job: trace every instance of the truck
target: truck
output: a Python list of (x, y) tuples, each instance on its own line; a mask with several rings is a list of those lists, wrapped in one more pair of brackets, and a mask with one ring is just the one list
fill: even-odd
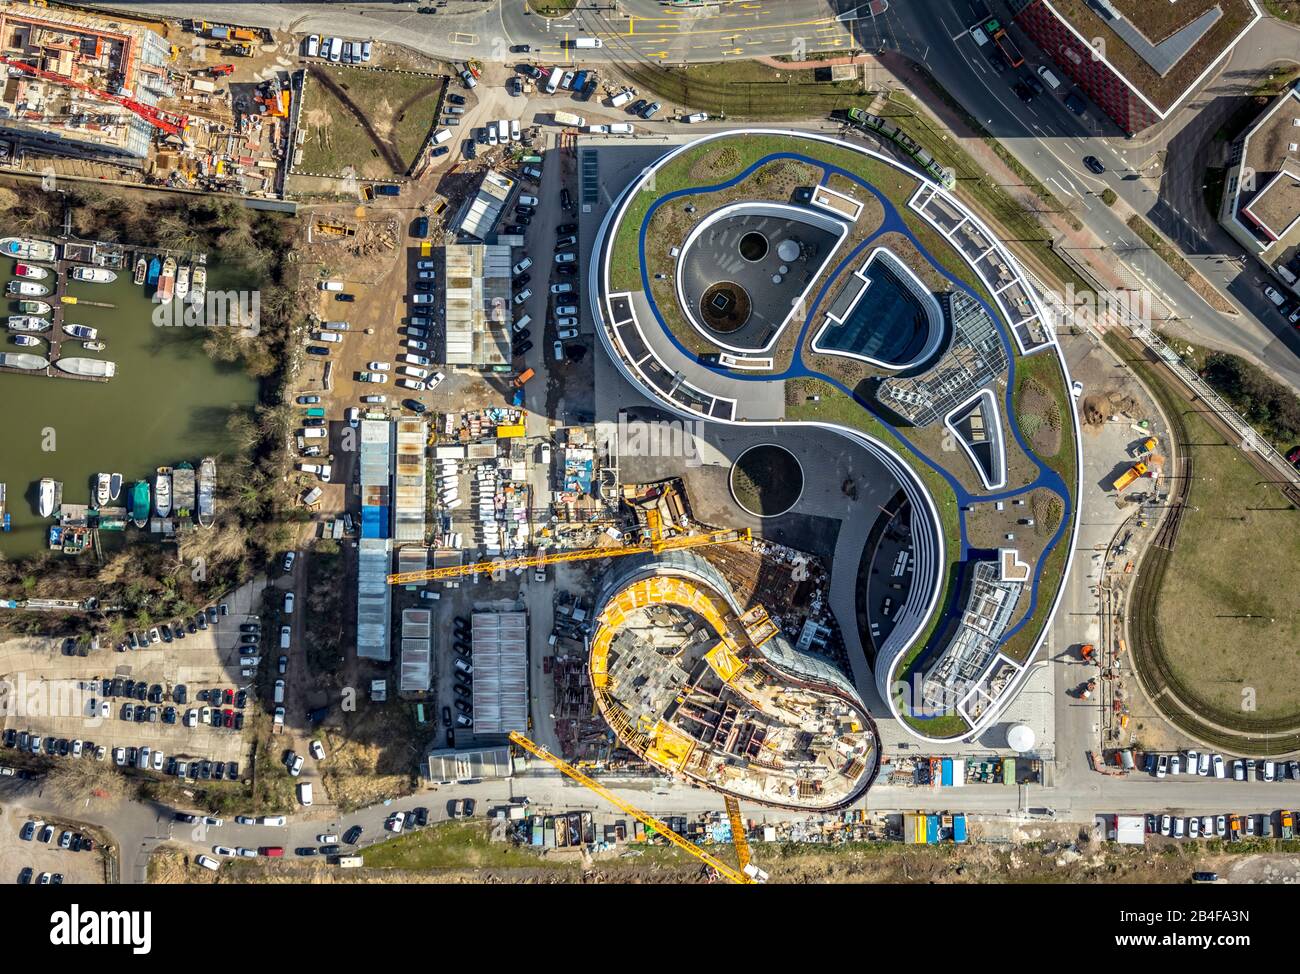
[(1294, 821), (1293, 812), (1286, 810), (1279, 812), (1279, 823), (1281, 832), (1281, 836), (1285, 841), (1294, 837)]
[(1113, 482), (1112, 486), (1114, 490), (1121, 491), (1125, 489), (1137, 479), (1147, 474), (1148, 468), (1145, 463), (1137, 463), (1131, 467)]
[(555, 123), (562, 126), (582, 128), (586, 125), (586, 121), (584, 117), (576, 115), (572, 113), (561, 111), (557, 111), (552, 114)]
[(363, 857), (358, 855), (346, 855), (337, 857), (336, 861), (336, 865), (343, 868), (357, 868), (363, 866)]
[(518, 388), (521, 388), (536, 374), (532, 368), (526, 368), (514, 381), (514, 385)]
[(991, 18), (983, 24), (984, 30), (994, 41), (1007, 59), (1012, 68), (1020, 68), (1024, 63), (1024, 57), (1012, 40), (1003, 25), (995, 18)]
[(595, 37), (578, 37), (570, 40), (570, 47), (577, 49), (596, 49), (604, 47), (602, 39)]

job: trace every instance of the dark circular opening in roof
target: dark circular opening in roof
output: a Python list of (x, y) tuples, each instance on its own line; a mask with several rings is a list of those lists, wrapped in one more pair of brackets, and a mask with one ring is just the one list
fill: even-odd
[(761, 444), (749, 448), (737, 458), (731, 469), (729, 477), (731, 492), (738, 505), (754, 517), (767, 518), (781, 515), (793, 508), (802, 494), (804, 479), (802, 468), (797, 458), (788, 450), (775, 444)]
[(768, 254), (769, 244), (766, 236), (759, 231), (748, 231), (740, 239), (738, 245), (740, 255), (746, 260), (752, 262), (760, 261)]
[(732, 333), (740, 329), (749, 321), (752, 305), (748, 293), (736, 283), (723, 281), (713, 284), (706, 289), (701, 298), (699, 311), (705, 326), (715, 332), (722, 334)]

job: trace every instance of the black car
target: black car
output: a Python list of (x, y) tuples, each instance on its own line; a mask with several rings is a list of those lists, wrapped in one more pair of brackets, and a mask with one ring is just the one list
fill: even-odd
[(512, 285), (516, 290), (520, 290), (531, 281), (531, 275), (528, 273), (523, 273), (512, 279)]
[(147, 695), (148, 702), (155, 703), (161, 703), (163, 694), (162, 686), (158, 684), (154, 684), (149, 689)]
[(135, 684), (134, 697), (137, 701), (145, 702), (147, 700), (148, 690), (148, 686), (142, 681)]
[(135, 649), (139, 647), (139, 643), (135, 632), (131, 631), (128, 635), (128, 644), (131, 649)]
[(1045, 90), (1038, 78), (1032, 75), (1024, 75), (1024, 84), (1032, 91), (1035, 96), (1042, 94)]
[(30, 885), (33, 874), (33, 868), (29, 866), (23, 868), (20, 872), (18, 878), (18, 885)]
[(315, 856), (319, 854), (318, 850), (314, 847), (299, 847), (295, 849), (295, 855), (301, 857), (306, 857)]
[(237, 711), (234, 716), (234, 731), (242, 730), (245, 718), (243, 711)]
[(516, 214), (534, 215), (536, 211), (536, 207), (526, 204), (519, 203), (516, 207)]
[(522, 356), (532, 349), (533, 345), (530, 341), (525, 341), (514, 346), (512, 352), (513, 356), (518, 357)]
[(111, 696), (115, 697), (126, 696), (126, 679), (120, 678), (113, 678)]
[(250, 633), (255, 634), (260, 633), (261, 628), (259, 623), (242, 623), (239, 628), (241, 633)]
[(197, 626), (195, 622), (191, 619), (186, 620), (186, 631), (191, 634), (197, 633)]
[(1216, 883), (1218, 879), (1217, 873), (1210, 871), (1198, 871), (1193, 873), (1192, 879), (1195, 882)]
[(452, 723), (451, 708), (445, 705), (442, 709), (442, 718), (445, 725), (449, 725)]
[(577, 267), (573, 264), (563, 264), (557, 266), (556, 270), (559, 275), (565, 277), (569, 277), (576, 276), (577, 272)]
[(169, 776), (175, 776), (178, 763), (178, 759), (174, 757), (168, 757), (165, 764), (164, 773)]
[(212, 768), (212, 780), (220, 781), (223, 777), (224, 771), (224, 765), (222, 762), (218, 761), (213, 763)]
[(187, 703), (187, 687), (184, 685), (176, 685), (173, 689), (172, 695), (174, 704), (183, 705)]
[(416, 807), (411, 813), (418, 827), (428, 826), (428, 809), (425, 807)]
[(17, 738), (17, 731), (11, 727), (10, 729), (6, 730), (4, 736), (4, 746), (8, 748), (13, 748), (16, 746)]
[(529, 329), (526, 328), (516, 332), (514, 340), (518, 342), (526, 341), (530, 338), (531, 334)]
[(335, 300), (339, 302), (346, 302), (350, 303), (355, 301), (355, 297), (353, 294), (344, 292), (335, 294)]
[(578, 229), (577, 224), (571, 223), (567, 223), (556, 226), (556, 235), (561, 236), (576, 234)]
[(510, 53), (530, 53), (531, 49), (530, 44), (519, 44), (510, 46)]
[(471, 798), (464, 798), (462, 805), (462, 813), (464, 817), (471, 817), (474, 815), (476, 806), (475, 800)]
[(520, 235), (524, 234), (525, 230), (524, 226), (520, 224), (508, 224), (503, 227), (504, 233), (511, 235)]
[(318, 346), (307, 346), (306, 351), (308, 354), (320, 356), (327, 356), (331, 353), (328, 347)]
[(466, 104), (466, 99), (461, 95), (454, 93), (448, 94), (448, 101), (453, 104), (458, 105), (462, 105)]
[(183, 624), (178, 622), (174, 626), (173, 630), (176, 640), (182, 640), (186, 638), (186, 630)]
[(212, 770), (212, 762), (205, 759), (200, 762), (199, 769), (199, 779), (208, 780), (211, 778)]
[(331, 855), (338, 855), (341, 851), (341, 846), (336, 844), (322, 845), (319, 849), (320, 854), (328, 856)]
[(572, 210), (574, 207), (573, 201), (570, 193), (567, 188), (562, 188), (560, 197), (562, 207), (566, 210)]
[(638, 99), (629, 106), (628, 111), (632, 114), (640, 115), (643, 110), (647, 107), (648, 103), (645, 99)]
[(458, 632), (457, 637), (454, 641), (453, 646), (456, 652), (468, 655), (472, 655), (472, 646), (471, 642), (464, 638)]
[(456, 710), (463, 714), (469, 715), (472, 714), (472, 707), (464, 701), (459, 699), (453, 702)]
[(173, 640), (173, 635), (169, 625), (164, 624), (158, 628), (164, 643), (171, 643)]
[(195, 616), (195, 621), (200, 630), (207, 630), (208, 626), (207, 617), (201, 613)]
[(169, 706), (164, 709), (162, 716), (163, 723), (168, 724), (175, 724), (177, 721), (177, 713), (174, 707)]
[(234, 781), (238, 779), (239, 775), (239, 766), (237, 762), (233, 761), (229, 761), (226, 765), (226, 776), (228, 780)]
[(422, 414), (427, 411), (428, 407), (423, 403), (414, 399), (406, 399), (401, 402), (404, 407), (418, 414)]
[[(433, 149), (431, 153), (431, 157), (437, 157), (448, 154), (450, 150), (447, 146), (438, 146)], [(454, 125), (459, 124), (458, 121), (448, 120), (448, 124)]]
[(468, 687), (458, 684), (453, 689), (456, 696), (463, 698), (468, 698), (472, 696), (472, 690)]
[(240, 641), (241, 645), (257, 645), (261, 639), (260, 634), (255, 634), (247, 633), (241, 635)]
[(241, 689), (235, 694), (234, 705), (237, 709), (245, 709), (247, 702), (247, 691), (242, 689)]
[(363, 827), (359, 825), (355, 825), (345, 832), (343, 836), (343, 843), (355, 845), (359, 840), (363, 833)]
[(1035, 96), (1034, 92), (1023, 82), (1017, 82), (1013, 87), (1013, 91), (1021, 101), (1027, 104), (1031, 102)]
[(526, 227), (530, 225), (532, 221), (532, 217), (529, 215), (521, 212), (517, 212), (515, 217), (517, 224)]
[(463, 631), (466, 633), (472, 632), (472, 627), (470, 622), (465, 616), (455, 616), (453, 623), (454, 629), (458, 631)]
[(1083, 158), (1084, 165), (1093, 173), (1099, 175), (1106, 173), (1105, 166), (1094, 156), (1090, 155)]

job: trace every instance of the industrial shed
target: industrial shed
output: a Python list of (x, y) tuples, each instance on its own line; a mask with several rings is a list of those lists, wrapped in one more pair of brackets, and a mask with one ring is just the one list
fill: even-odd
[(527, 657), (527, 614), (522, 611), (475, 612), (472, 619), (473, 675), (473, 710), (474, 730), (476, 734), (506, 734), (512, 731), (526, 732), (528, 716)]

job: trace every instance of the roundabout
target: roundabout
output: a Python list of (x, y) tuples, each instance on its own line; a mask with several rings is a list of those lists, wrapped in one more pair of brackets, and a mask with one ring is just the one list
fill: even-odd
[[(916, 172), (877, 153), (827, 136), (772, 130), (716, 133), (668, 151), (626, 186), (600, 226), (588, 288), (598, 334), (619, 371), (654, 402), (684, 417), (720, 423), (773, 426), (775, 450), (802, 425), (822, 426), (844, 436), (846, 448), (870, 452), (897, 487), (897, 505), (862, 510), (878, 561), (860, 575), (863, 547), (835, 559), (832, 576), (851, 575), (859, 589), (832, 606), (847, 641), (859, 689), (869, 683), (911, 733), (925, 740), (969, 739), (997, 718), (1024, 680), (1060, 598), (1077, 524), (1079, 439), (1067, 372), (1033, 285), (1009, 251), (959, 200)], [(784, 465), (775, 453), (757, 453), (729, 479), (741, 508), (763, 519), (798, 505), (791, 485), (761, 485), (759, 471)], [(713, 326), (704, 310), (706, 293), (735, 323), (730, 332)], [(753, 306), (747, 319), (733, 309), (738, 293), (726, 283), (741, 284)], [(888, 594), (866, 587), (872, 572), (896, 577)]]

